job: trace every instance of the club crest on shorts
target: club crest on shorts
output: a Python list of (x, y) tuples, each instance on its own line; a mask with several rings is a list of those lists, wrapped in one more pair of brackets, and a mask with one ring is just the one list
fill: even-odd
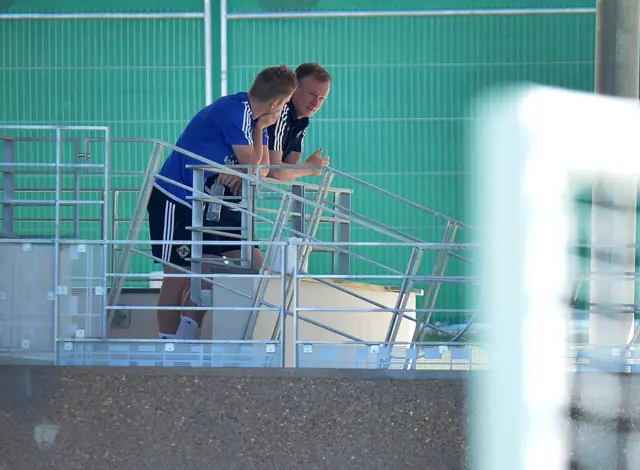
[(177, 253), (180, 257), (184, 259), (185, 258), (189, 255), (190, 251), (190, 248), (186, 245), (182, 245), (177, 249)]

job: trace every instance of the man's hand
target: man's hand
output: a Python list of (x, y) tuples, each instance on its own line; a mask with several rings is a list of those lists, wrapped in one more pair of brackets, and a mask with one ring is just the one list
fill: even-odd
[(233, 175), (225, 174), (219, 174), (218, 179), (217, 177), (217, 182), (227, 187), (233, 195), (239, 195), (242, 190), (242, 178)]
[(258, 127), (265, 128), (270, 126), (275, 123), (276, 123), (280, 114), (280, 111), (264, 115), (258, 118), (257, 125)]
[[(317, 150), (307, 158), (304, 164), (309, 166), (326, 167), (329, 165), (329, 157), (321, 157), (323, 150), (322, 148)], [(320, 176), (322, 172), (322, 168), (317, 168), (319, 169), (314, 169), (310, 170), (313, 176)]]

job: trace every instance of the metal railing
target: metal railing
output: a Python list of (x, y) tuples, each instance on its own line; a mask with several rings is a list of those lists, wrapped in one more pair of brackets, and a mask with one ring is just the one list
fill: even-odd
[[(300, 184), (305, 193), (292, 191), (289, 183), (260, 178), (189, 155), (202, 164), (192, 165), (197, 185), (206, 170), (232, 174), (242, 179), (246, 194), (279, 200), (280, 208), (263, 210), (245, 200), (238, 205), (190, 188), (194, 206), (210, 201), (238, 209), (245, 214), (245, 230), (252, 223), (270, 228), (270, 236), (258, 239), (247, 236), (233, 244), (265, 247), (265, 263), (260, 270), (249, 270), (249, 249), (243, 249), (245, 266), (233, 272), (221, 266), (213, 277), (197, 273), (207, 261), (194, 250), (191, 269), (182, 269), (179, 275), (191, 278), (193, 298), (201, 306), (178, 308), (249, 314), (237, 338), (168, 343), (150, 339), (111, 339), (107, 313), (155, 309), (155, 305), (133, 305), (118, 301), (127, 279), (150, 279), (150, 270), (127, 269), (129, 255), (160, 263), (150, 255), (147, 240), (137, 240), (151, 182), (164, 149), (183, 151), (175, 146), (156, 140), (110, 139), (108, 129), (100, 127), (7, 126), (4, 133), (25, 130), (55, 133), (55, 137), (3, 136), (2, 191), (3, 236), (0, 242), (2, 273), (14, 272), (21, 260), (48, 274), (45, 282), (35, 282), (42, 273), (22, 272), (22, 277), (0, 279), (0, 350), (13, 354), (28, 351), (51, 351), (55, 363), (139, 363), (176, 364), (284, 366), (290, 352), (292, 365), (303, 367), (328, 367), (452, 368), (459, 361), (472, 369), (486, 366), (481, 346), (467, 336), (482, 313), (479, 305), (465, 310), (471, 320), (454, 328), (433, 323), (433, 315), (454, 311), (437, 307), (437, 299), (446, 285), (480, 285), (477, 277), (447, 275), (450, 262), (472, 263), (477, 245), (455, 241), (459, 231), (474, 228), (333, 169), (324, 170), (320, 185)], [(445, 229), (441, 240), (430, 243), (386, 225), (341, 203), (345, 194), (350, 202), (353, 189), (339, 189), (330, 185), (337, 177), (352, 183), (345, 186), (376, 191), (444, 222)], [(378, 273), (360, 267), (356, 272), (328, 271), (327, 275), (300, 270), (318, 247), (329, 247), (333, 255), (355, 259)], [(147, 171), (112, 171), (112, 151), (115, 144), (153, 145)], [(365, 313), (368, 318), (386, 314), (386, 325), (368, 337), (320, 318), (327, 310), (347, 316)], [(391, 241), (323, 240), (316, 231), (320, 223), (347, 225), (352, 230), (360, 227), (372, 234), (385, 234)], [(359, 303), (345, 308), (305, 303), (300, 291), (307, 281), (327, 289), (318, 295), (343, 296)], [(357, 253), (357, 247), (406, 248), (405, 269)], [(26, 298), (46, 295), (40, 311), (11, 301), (12, 289), (35, 283)], [(353, 284), (374, 284), (383, 280), (396, 285), (391, 292), (392, 301), (378, 299)], [(240, 306), (212, 304), (213, 290), (230, 292), (247, 302)], [(34, 148), (27, 147), (24, 155), (32, 161), (17, 160), (21, 142), (27, 145), (47, 145), (49, 161), (35, 158)], [(253, 339), (257, 323), (270, 311), (274, 316), (264, 339)], [(48, 234), (33, 234), (13, 229), (23, 222), (49, 225)], [(51, 207), (50, 219), (37, 214), (30, 218), (18, 213), (19, 207)], [(300, 333), (302, 324), (332, 334), (332, 339), (314, 339)], [(191, 223), (196, 247), (208, 244), (197, 237), (208, 229), (197, 216)], [(244, 290), (230, 286), (225, 279), (251, 279), (254, 284)], [(113, 185), (114, 177), (127, 175), (135, 181), (131, 187)], [(102, 133), (105, 137), (68, 138), (67, 132)], [(83, 234), (83, 226), (92, 223), (99, 227), (94, 237)], [(273, 282), (278, 283), (279, 301), (266, 296)], [(282, 267), (293, 265), (292, 271), (268, 269), (278, 256)], [(420, 272), (420, 267), (431, 253), (434, 261), (429, 272)], [(93, 218), (83, 216), (81, 209), (94, 206), (100, 210)], [(123, 198), (137, 195), (137, 204), (132, 213)], [(38, 175), (55, 183), (51, 188), (33, 180)], [(399, 338), (399, 331), (410, 324), (411, 337)], [(34, 332), (50, 328), (45, 342)], [(123, 240), (120, 225), (128, 224), (129, 232)], [(427, 331), (436, 335), (436, 340), (424, 341)], [(592, 274), (578, 280), (577, 290)], [(92, 184), (84, 185), (85, 178), (95, 178)], [(573, 360), (585, 360), (578, 351)], [(334, 200), (327, 199), (327, 194), (337, 194)], [(45, 197), (34, 197), (46, 189)], [(289, 241), (285, 234), (299, 237)], [(19, 178), (26, 171), (28, 180)], [(424, 292), (421, 304), (416, 299)], [(201, 281), (211, 288), (203, 289)]]
[[(53, 201), (30, 200), (29, 195), (36, 193), (56, 193), (55, 184), (50, 186), (37, 185), (26, 188), (15, 188), (15, 178), (27, 175), (44, 175), (52, 174), (39, 163), (13, 162), (16, 144), (22, 143), (56, 143), (56, 138), (36, 137), (13, 137), (0, 135), (0, 142), (4, 142), (3, 165), (0, 171), (4, 176), (3, 185), (5, 189), (3, 201), (3, 234), (11, 236), (18, 235), (29, 238), (38, 238), (37, 234), (15, 228), (16, 224), (26, 224), (30, 225), (46, 223), (55, 224), (56, 217), (15, 216), (15, 208), (21, 206), (40, 206), (53, 205)], [(103, 194), (104, 190), (102, 181), (95, 181), (93, 186), (81, 186), (80, 182), (83, 177), (91, 174), (93, 169), (103, 171), (103, 164), (92, 164), (92, 155), (95, 160), (92, 144), (101, 143), (103, 139), (87, 138), (62, 138), (60, 142), (72, 144), (75, 161), (62, 167), (62, 171), (68, 170), (73, 176), (73, 184), (69, 188), (61, 189), (61, 193), (73, 193), (73, 199), (65, 203), (72, 209), (73, 213), (70, 217), (61, 217), (60, 221), (70, 224), (71, 230), (65, 238), (80, 238), (80, 226), (87, 224), (102, 223), (102, 216), (81, 217), (78, 208), (82, 199), (90, 194)], [(130, 224), (132, 217), (130, 204), (123, 200), (129, 196), (138, 194), (143, 185), (146, 171), (137, 170), (127, 171), (108, 168), (104, 178), (112, 181), (109, 197), (110, 205), (113, 209), (107, 224), (112, 228), (110, 238), (117, 241), (121, 226)], [(323, 217), (319, 222), (330, 225), (336, 241), (348, 241), (350, 229), (348, 220)], [(294, 182), (290, 183), (271, 180), (275, 184), (283, 185), (303, 198), (318, 192), (318, 185)], [(350, 208), (351, 190), (331, 187), (329, 191), (334, 204), (340, 204), (347, 212)], [(348, 257), (321, 247), (316, 252), (331, 252), (334, 272), (349, 273)], [(275, 199), (267, 191), (255, 193), (254, 208), (262, 214), (275, 214), (277, 211), (259, 203)], [(293, 228), (299, 232), (304, 231), (310, 217), (303, 212), (304, 206), (300, 204), (300, 210), (291, 212), (291, 221)], [(155, 141), (146, 139), (117, 139), (110, 139), (110, 145), (127, 144), (137, 145), (155, 143)], [(117, 246), (108, 247), (112, 253), (109, 258), (114, 261), (117, 255), (122, 249)], [(146, 223), (146, 214), (142, 213), (141, 223)], [(124, 180), (129, 180), (129, 184), (124, 184)], [(257, 223), (264, 224), (260, 219)], [(259, 236), (255, 239), (261, 241)]]
[[(521, 9), (467, 9), (380, 11), (254, 12), (228, 13), (226, 1), (221, 1), (220, 6), (221, 90), (226, 95), (228, 74), (226, 30), (228, 22), (240, 22), (257, 19), (283, 19), (391, 16), (460, 17), (466, 16), (545, 15), (593, 15), (595, 8)], [(446, 343), (457, 342), (469, 342), (470, 333), (481, 312), (478, 305), (458, 312), (470, 315), (470, 320), (458, 325), (439, 325), (436, 315), (454, 313), (451, 309), (439, 308), (439, 303), (449, 284), (445, 279), (455, 263), (473, 264), (473, 256), (462, 255), (457, 249), (435, 250), (435, 260), (430, 273), (433, 277), (431, 281), (406, 281), (405, 285), (417, 284), (425, 293), (421, 300), (422, 311), (417, 312), (418, 325), (412, 339), (423, 339), (428, 331)], [(347, 273), (342, 266), (357, 265), (356, 272), (361, 272), (364, 266), (377, 271), (405, 274), (423, 269), (429, 261), (430, 250), (420, 251), (401, 268), (378, 257), (351, 251), (353, 246), (336, 243), (350, 240), (351, 218), (338, 219), (347, 222), (334, 224), (332, 241), (313, 246), (311, 256), (324, 250), (331, 253), (332, 273)], [(1, 14), (1, 19), (26, 21), (37, 20), (148, 19), (175, 18), (204, 20), (204, 57), (205, 80), (203, 84), (207, 103), (212, 100), (212, 61), (211, 49), (216, 42), (211, 40), (211, 3), (205, 0), (202, 12), (124, 13), (97, 13), (65, 14), (49, 13)], [(61, 190), (61, 197), (68, 200), (57, 204), (63, 214), (59, 217), (51, 216), (53, 223), (68, 228), (71, 238), (80, 238), (83, 226), (94, 223), (96, 219), (80, 216), (88, 202), (73, 204), (72, 199), (79, 200), (90, 192), (84, 190), (78, 193), (76, 184), (75, 189)], [(120, 239), (119, 232), (131, 220), (124, 210), (121, 221), (119, 203), (131, 193), (128, 188), (116, 186), (117, 190), (107, 191), (107, 205), (114, 211), (108, 223), (111, 240)], [(303, 212), (307, 205), (293, 199), (292, 223), (299, 233), (308, 233), (307, 227), (300, 223), (304, 220), (311, 223), (313, 212)], [(468, 230), (455, 221), (433, 215), (444, 222), (442, 241), (456, 244), (461, 229)], [(126, 239), (117, 243), (108, 243), (106, 249), (110, 253), (105, 263), (113, 265), (121, 258)], [(342, 193), (324, 205), (340, 209), (351, 197), (351, 193)], [(257, 226), (269, 227), (279, 210), (268, 206), (260, 214), (270, 214), (270, 222), (256, 221)], [(3, 214), (10, 214), (3, 218), (3, 224), (16, 214), (17, 204), (3, 204)], [(147, 248), (143, 243), (139, 250), (145, 267), (151, 262)], [(433, 238), (415, 234), (396, 234), (417, 242)], [(15, 220), (22, 226), (32, 222), (28, 216), (22, 216)], [(358, 188), (366, 188), (362, 181), (346, 178)], [(13, 195), (22, 199), (23, 189), (15, 187)], [(392, 323), (386, 333), (392, 338), (396, 327)], [(331, 288), (337, 292), (349, 288), (336, 284)], [(324, 225), (331, 222), (323, 215), (319, 218)], [(388, 223), (387, 233), (393, 233), (394, 224)], [(33, 220), (45, 223), (39, 213)], [(344, 176), (333, 170), (333, 179)], [(375, 225), (378, 221), (374, 215), (369, 221)], [(408, 242), (406, 250), (413, 251), (413, 246)], [(118, 172), (112, 172), (111, 185)], [(262, 245), (267, 246), (268, 237), (264, 237)], [(79, 153), (89, 154), (84, 146)], [(403, 319), (402, 315), (394, 315), (395, 320)], [(371, 306), (376, 307), (374, 300), (368, 299)], [(403, 300), (399, 298), (397, 308), (402, 306)], [(107, 280), (109, 288), (112, 282), (110, 276)], [(9, 180), (4, 170), (3, 180)], [(259, 195), (262, 191), (259, 185), (256, 190)], [(367, 220), (362, 213), (359, 220)], [(110, 139), (110, 143), (116, 144), (116, 139)], [(5, 236), (12, 235), (3, 229)], [(41, 234), (22, 233), (28, 236)], [(317, 238), (324, 237), (316, 231)]]
[[(60, 353), (76, 351), (72, 345), (78, 342), (95, 345), (117, 343), (123, 348), (122, 342), (107, 338), (111, 318), (116, 311), (141, 309), (119, 303), (126, 279), (149, 277), (149, 273), (131, 272), (129, 266), (133, 255), (157, 262), (143, 247), (150, 242), (137, 239), (144, 219), (144, 210), (154, 176), (164, 149), (183, 152), (202, 164), (193, 165), (195, 188), (203, 182), (205, 170), (233, 174), (243, 180), (243, 194), (280, 199), (280, 207), (261, 212), (247, 196), (238, 205), (191, 188), (194, 213), (192, 224), (193, 239), (184, 242), (194, 244), (190, 269), (182, 269), (183, 275), (191, 278), (191, 294), (199, 309), (214, 311), (209, 291), (202, 289), (201, 279), (213, 287), (233, 290), (219, 282), (226, 275), (218, 273), (212, 279), (200, 274), (206, 261), (201, 255), (201, 236), (208, 228), (203, 226), (198, 207), (208, 200), (243, 212), (243, 238), (236, 243), (243, 246), (244, 273), (227, 275), (253, 278), (256, 284), (250, 293), (235, 291), (250, 301), (249, 306), (238, 309), (251, 313), (239, 339), (229, 345), (250, 342), (262, 311), (278, 311), (266, 344), (276, 347), (284, 357), (284, 325), (287, 318), (292, 318), (294, 325), (294, 364), (299, 364), (298, 348), (305, 358), (312, 346), (310, 340), (298, 338), (297, 328), (300, 322), (322, 329), (344, 339), (352, 346), (376, 351), (376, 367), (398, 365), (398, 358), (389, 352), (400, 347), (404, 352), (402, 367), (417, 367), (422, 353), (421, 338), (428, 329), (451, 337), (439, 343), (450, 344), (454, 340), (469, 345), (463, 334), (453, 334), (431, 323), (431, 315), (439, 310), (434, 306), (441, 286), (454, 283), (477, 284), (477, 279), (463, 276), (445, 276), (446, 265), (451, 259), (470, 260), (458, 252), (476, 248), (454, 242), (459, 229), (473, 230), (465, 224), (333, 169), (323, 169), (320, 185), (296, 184), (298, 191), (285, 189), (281, 181), (257, 178), (248, 167), (246, 173), (219, 165), (166, 143), (150, 139), (111, 139), (103, 141), (86, 137), (79, 153), (77, 142), (62, 136), (64, 128), (53, 128), (56, 132), (55, 145), (59, 149), (65, 140), (73, 143), (76, 160), (93, 161), (92, 144), (102, 141), (108, 153), (116, 143), (150, 144), (154, 147), (145, 172), (121, 172), (143, 180), (138, 191), (137, 203), (130, 220), (123, 220), (119, 206), (121, 196), (135, 189), (122, 187), (102, 192), (114, 212), (104, 210), (99, 218), (103, 230), (97, 239), (76, 239), (84, 219), (75, 212), (72, 219), (76, 225), (65, 238), (58, 229), (53, 238), (56, 254), (62, 246), (82, 245), (82, 253), (102, 247), (101, 270), (105, 273), (100, 292), (102, 309), (110, 315), (102, 315), (100, 328), (79, 328), (74, 332), (54, 335), (56, 358), (60, 359)], [(426, 243), (418, 237), (403, 232), (356, 211), (349, 204), (352, 190), (334, 188), (331, 183), (337, 176), (354, 186), (374, 191), (429, 216), (443, 221), (446, 227), (442, 240), (437, 243)], [(324, 309), (318, 307), (300, 306), (298, 284), (307, 280), (327, 288), (336, 295), (344, 295), (360, 303), (361, 307), (338, 309), (348, 315), (355, 312), (388, 313), (390, 321), (380, 336), (372, 339), (359, 337), (311, 317)], [(355, 260), (383, 274), (356, 274), (334, 270), (331, 274), (308, 274), (301, 271), (311, 253), (317, 252), (319, 247), (327, 247), (334, 256), (333, 266), (343, 266), (342, 259)], [(409, 253), (405, 269), (400, 269), (352, 251), (351, 246), (404, 247)], [(395, 299), (391, 304), (380, 301), (343, 282), (363, 279), (374, 283), (384, 279), (399, 283), (392, 294)], [(361, 228), (372, 234), (388, 237), (390, 242), (352, 242), (339, 233), (341, 226)], [(22, 202), (10, 191), (16, 173), (6, 172), (4, 182), (3, 207), (14, 208)], [(265, 262), (258, 272), (250, 272), (250, 245), (265, 245)], [(77, 163), (77, 169), (98, 168), (105, 181), (114, 181), (107, 154), (102, 163)], [(276, 256), (281, 256), (281, 266), (288, 266), (288, 248), (294, 248), (293, 272), (273, 274), (270, 267)], [(45, 238), (2, 239), (2, 246), (46, 245), (53, 240)], [(20, 164), (13, 162), (15, 144), (22, 137), (16, 136), (2, 140), (11, 143), (1, 167), (19, 169)], [(279, 278), (283, 288), (279, 303), (264, 299), (270, 281)], [(77, 199), (63, 201), (64, 190), (56, 178), (55, 199), (44, 201), (56, 205), (88, 202)], [(318, 226), (327, 222), (333, 224), (332, 234), (338, 233), (338, 240), (324, 241), (318, 237)], [(431, 275), (419, 275), (425, 253), (437, 252)], [(412, 339), (401, 346), (398, 337), (402, 322), (414, 324)], [(251, 227), (261, 223), (271, 228), (271, 236), (258, 240), (251, 236)], [(428, 286), (421, 308), (407, 308), (408, 301), (421, 293), (418, 282)], [(130, 224), (127, 236), (121, 240), (118, 225), (124, 222)], [(54, 296), (64, 295), (65, 287), (54, 280)], [(130, 340), (128, 348), (153, 340)], [(56, 211), (54, 225), (58, 228), (64, 219)], [(74, 175), (74, 182), (96, 171), (84, 172), (78, 170), (81, 176)], [(79, 194), (84, 195), (98, 188), (82, 188)], [(60, 260), (54, 258), (55, 272), (60, 270)], [(299, 222), (287, 227), (286, 222), (297, 217)], [(325, 349), (330, 344), (346, 346), (336, 341), (323, 343)], [(286, 240), (285, 234), (296, 236), (301, 240)], [(60, 174), (65, 165), (56, 165), (56, 174)], [(12, 212), (5, 225), (16, 221)], [(38, 142), (31, 135), (24, 141)], [(314, 193), (313, 200), (306, 197), (310, 191)], [(59, 320), (60, 312), (56, 311), (53, 317)], [(67, 128), (76, 132), (85, 128)], [(5, 158), (10, 150), (12, 159)], [(337, 195), (332, 201), (328, 194)], [(43, 189), (30, 187), (22, 190)]]

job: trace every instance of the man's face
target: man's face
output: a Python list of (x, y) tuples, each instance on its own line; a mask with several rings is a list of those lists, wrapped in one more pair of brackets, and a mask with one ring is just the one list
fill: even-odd
[(292, 97), (293, 104), (298, 114), (298, 118), (313, 116), (319, 110), (329, 94), (330, 90), (330, 84), (328, 83), (319, 81), (310, 75), (300, 80), (297, 88)]

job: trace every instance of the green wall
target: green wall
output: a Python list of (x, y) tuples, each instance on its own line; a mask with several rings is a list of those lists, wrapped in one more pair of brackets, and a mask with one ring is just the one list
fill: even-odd
[[(306, 60), (324, 63), (336, 79), (330, 98), (311, 124), (306, 151), (324, 148), (335, 168), (464, 222), (471, 222), (473, 167), (464, 154), (465, 127), (471, 123), (467, 105), (476, 92), (488, 86), (522, 80), (592, 91), (594, 78), (595, 17), (587, 15), (475, 16), (331, 19), (233, 20), (228, 25), (229, 93), (247, 89), (254, 75), (265, 66), (281, 63), (296, 65)], [(0, 44), (4, 44), (0, 68), (0, 123), (94, 124), (110, 126), (114, 137), (156, 137), (173, 143), (191, 115), (204, 104), (204, 57), (202, 20), (74, 20), (0, 21)], [(339, 177), (333, 184), (354, 189), (354, 210), (426, 241), (440, 241), (446, 222)], [(389, 2), (321, 0), (315, 1), (233, 0), (231, 12), (251, 12), (265, 9), (385, 9)], [(402, 9), (435, 8), (593, 7), (595, 2), (555, 1), (441, 1), (407, 0), (398, 5)], [(151, 148), (148, 144), (114, 144), (112, 165), (118, 170), (144, 170)], [(111, 3), (110, 11), (200, 11), (201, 1), (144, 1)], [(368, 247), (355, 251), (404, 272), (409, 254), (407, 249)], [(473, 307), (466, 300), (467, 290), (462, 286), (444, 286), (437, 308)], [(69, 0), (56, 2), (55, 11), (107, 11), (101, 2)], [(352, 239), (359, 241), (392, 241), (391, 237), (357, 226), (352, 229)], [(11, 7), (6, 11), (52, 11), (49, 1), (40, 0)], [(383, 274), (381, 270), (354, 259), (352, 267), (356, 274)], [(329, 256), (316, 254), (310, 268), (315, 272), (328, 270)], [(451, 260), (448, 274), (461, 275), (471, 272), (461, 261)], [(46, 144), (26, 146), (30, 158), (44, 158)], [(138, 188), (139, 177), (120, 177), (114, 186)], [(30, 221), (18, 226), (23, 234), (46, 229)], [(430, 275), (435, 253), (425, 255), (421, 272)], [(214, 63), (219, 65), (219, 35), (214, 29)], [(136, 195), (128, 192), (121, 204), (131, 209)], [(30, 208), (21, 215), (41, 219), (44, 214)], [(151, 269), (140, 257), (133, 269), (138, 271)], [(461, 230), (458, 241), (473, 241), (473, 234)], [(214, 1), (214, 28), (218, 23), (218, 3)], [(218, 95), (220, 89), (216, 67), (214, 91)], [(320, 232), (323, 238), (330, 239), (328, 227)], [(121, 224), (120, 237), (126, 235), (127, 224)]]

